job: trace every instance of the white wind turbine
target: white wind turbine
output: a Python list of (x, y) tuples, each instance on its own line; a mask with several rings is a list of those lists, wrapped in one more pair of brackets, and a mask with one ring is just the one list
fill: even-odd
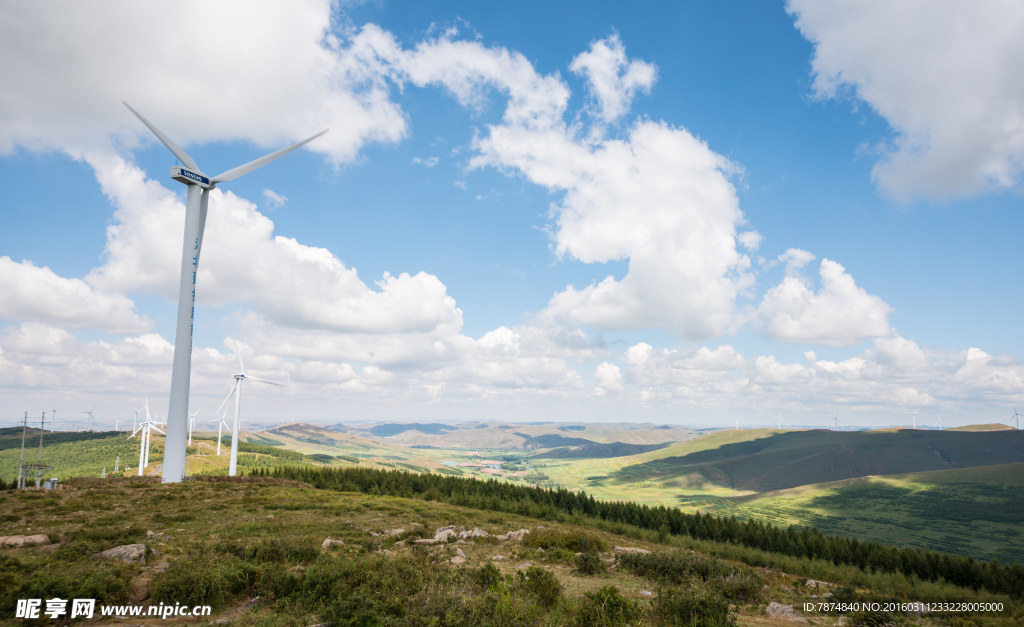
[(157, 427), (156, 423), (150, 415), (147, 398), (144, 407), (146, 414), (146, 421), (140, 425), (130, 437), (133, 437), (141, 431), (140, 438), (140, 452), (138, 476), (143, 476), (145, 468), (148, 464), (151, 434), (154, 429), (165, 436), (166, 441), (166, 434)]
[(132, 410), (134, 412), (133, 427), (133, 432), (136, 430), (137, 426), (138, 415), (140, 411), (144, 408), (138, 408), (140, 409)]
[(781, 422), (781, 411), (779, 411), (778, 414), (778, 429), (780, 430), (782, 429)]
[(1014, 410), (1014, 414), (1013, 418), (1015, 418), (1017, 423), (1017, 430), (1020, 430), (1020, 417), (1022, 416), (1014, 407), (1013, 410)]
[(916, 414), (920, 410), (915, 410), (915, 411), (909, 414), (912, 418), (913, 429), (916, 429)]
[(188, 413), (189, 422), (188, 431), (188, 445), (191, 446), (192, 442), (192, 434), (194, 430), (195, 426), (195, 418), (199, 413), (198, 411), (194, 413)]
[(939, 415), (937, 421), (937, 425), (940, 432), (942, 429), (942, 425), (941, 416)]
[(225, 418), (227, 412), (227, 408), (225, 408), (221, 418), (214, 421), (208, 421), (210, 422), (207, 424), (218, 423), (218, 439), (217, 456), (221, 456), (221, 446), (223, 429), (227, 429), (229, 433), (233, 433), (229, 425), (226, 423)]
[(206, 176), (190, 156), (155, 126), (128, 105), (124, 103), (160, 140), (184, 165), (172, 167), (171, 178), (187, 185), (185, 224), (179, 290), (177, 319), (168, 416), (169, 423), (165, 446), (163, 482), (182, 482), (185, 470), (185, 457), (195, 294), (195, 282), (202, 245), (208, 207), (209, 193), (217, 184), (232, 181), (276, 160), (327, 132), (323, 131), (304, 140), (213, 177)]
[(93, 412), (98, 404), (97, 402), (91, 410), (79, 412), (87, 415), (87, 431), (92, 431)]
[(739, 430), (739, 416), (735, 416), (735, 430)]
[(236, 476), (238, 443), (240, 430), (240, 405), (241, 385), (244, 380), (249, 379), (258, 382), (283, 387), (282, 384), (247, 375), (245, 373), (237, 342), (232, 337), (234, 345), (236, 357), (239, 365), (239, 373), (234, 375), (235, 384), (232, 390), (223, 401), (218, 411), (230, 400), (231, 396), (235, 395), (235, 406), (233, 426), (231, 451), (228, 476)]
[(838, 426), (841, 422), (838, 418), (838, 411), (833, 419), (834, 423), (834, 430), (838, 432)]

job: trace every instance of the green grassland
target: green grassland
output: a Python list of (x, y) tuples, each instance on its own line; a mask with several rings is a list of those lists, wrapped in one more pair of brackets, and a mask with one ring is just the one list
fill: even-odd
[[(97, 598), (99, 603), (213, 605), (214, 613), (199, 620), (173, 617), (158, 622), (171, 625), (202, 624), (222, 618), (239, 627), (299, 627), (327, 622), (334, 625), (539, 626), (625, 626), (700, 625), (712, 627), (787, 625), (764, 614), (770, 601), (791, 604), (814, 600), (821, 590), (804, 586), (806, 578), (830, 580), (840, 598), (915, 600), (926, 598), (992, 600), (1004, 603), (1003, 617), (928, 615), (924, 626), (1021, 625), (1022, 608), (1011, 598), (801, 559), (771, 558), (761, 553), (641, 529), (559, 514), (540, 520), (513, 513), (457, 506), (434, 501), (318, 489), (299, 482), (260, 477), (212, 478), (164, 486), (157, 479), (71, 480), (61, 492), (0, 492), (6, 534), (47, 534), (57, 547), (0, 549), (0, 625), (21, 624), (10, 618), (18, 598)], [(483, 528), (492, 536), (423, 547), (410, 544), (446, 525)], [(907, 620), (900, 615), (850, 615), (841, 623), (837, 615), (809, 615), (817, 626), (890, 624)], [(144, 564), (127, 564), (93, 557), (100, 551), (128, 543), (145, 543), (148, 553)], [(523, 527), (531, 532), (522, 542), (497, 540), (494, 535)], [(651, 555), (615, 553), (616, 545), (651, 550)], [(345, 544), (324, 550), (320, 544), (329, 537)], [(112, 625), (124, 622), (98, 617), (89, 624)], [(459, 566), (450, 561), (459, 549), (467, 560)], [(717, 552), (735, 556), (730, 559), (712, 557)]]
[(887, 475), (1020, 462), (1024, 462), (1024, 432), (1012, 431), (935, 431), (901, 429), (853, 432), (753, 430), (715, 433), (693, 441), (645, 454), (640, 461), (613, 474), (610, 480), (633, 484), (641, 480), (664, 482), (682, 478), (702, 479), (719, 486), (737, 491), (766, 492), (810, 484), (874, 475)]
[(777, 526), (811, 525), (826, 533), (877, 541), (896, 546), (913, 546), (988, 560), (995, 558), (1004, 563), (1024, 563), (1024, 462), (980, 467), (896, 475), (867, 477), (803, 486), (775, 492), (745, 496), (702, 499), (703, 510), (714, 514), (761, 520)]

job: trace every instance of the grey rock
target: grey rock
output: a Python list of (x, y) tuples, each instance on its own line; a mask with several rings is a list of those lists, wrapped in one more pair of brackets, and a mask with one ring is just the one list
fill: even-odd
[(261, 597), (256, 597), (249, 600), (240, 606), (237, 611), (240, 613), (245, 613), (259, 603)]
[(343, 546), (346, 544), (340, 540), (336, 540), (329, 538), (324, 540), (321, 546), (322, 550), (326, 550), (332, 547), (337, 546)]
[(461, 548), (457, 548), (456, 551), (456, 556), (464, 558), (466, 558), (466, 556), (464, 552), (463, 552)]
[(811, 579), (808, 579), (805, 585), (811, 588), (819, 588), (828, 587), (832, 584), (824, 581), (819, 581)]
[(450, 563), (454, 565), (458, 565), (466, 563), (466, 558), (461, 556), (456, 556), (449, 559)]
[(522, 563), (517, 565), (516, 568), (519, 569), (525, 569), (529, 568), (533, 566), (533, 563), (529, 562), (524, 562)]
[(634, 547), (627, 547), (615, 546), (613, 551), (617, 553), (636, 554), (650, 554), (650, 551), (642, 548)]
[(442, 541), (435, 538), (425, 538), (427, 539), (420, 538), (422, 539), (415, 540), (412, 544), (419, 545), (432, 545), (441, 543)]
[(394, 528), (396, 529), (391, 529), (384, 532), (383, 536), (396, 536), (406, 532), (406, 530), (402, 528)]
[(640, 596), (649, 597), (653, 596), (653, 593), (649, 591), (645, 590), (642, 590), (638, 592)]
[(492, 559), (492, 561), (503, 561), (505, 558), (501, 555), (495, 555)]
[(146, 545), (142, 544), (131, 544), (118, 546), (99, 553), (99, 557), (111, 559), (117, 559), (127, 563), (140, 563), (145, 564)]
[(772, 602), (766, 610), (767, 616), (774, 618), (790, 622), (807, 623), (807, 620), (795, 612), (792, 606), (780, 604), (776, 602)]
[(509, 540), (512, 541), (521, 541), (525, 536), (531, 532), (527, 529), (519, 529), (519, 530), (508, 532), (508, 533), (496, 536), (498, 540), (505, 541)]
[(155, 532), (151, 530), (147, 531), (146, 538), (148, 540), (157, 540), (162, 538), (164, 534)]
[(230, 619), (224, 618), (215, 620), (209, 622), (208, 625), (219, 625), (226, 624), (230, 622)]
[(36, 534), (38, 535), (24, 536), (17, 535), (15, 536), (8, 536), (0, 537), (0, 546), (16, 548), (31, 546), (38, 546), (52, 544), (48, 536), (44, 534)]

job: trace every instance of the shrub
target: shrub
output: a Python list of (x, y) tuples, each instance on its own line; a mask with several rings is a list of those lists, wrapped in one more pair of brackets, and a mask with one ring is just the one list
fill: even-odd
[(557, 549), (564, 549), (576, 553), (599, 552), (606, 551), (609, 546), (599, 537), (576, 530), (563, 530), (545, 529), (526, 535), (523, 540), (524, 546), (535, 548), (542, 548), (546, 550)]
[(693, 627), (736, 627), (735, 615), (729, 612), (729, 602), (706, 588), (699, 588), (686, 591), (675, 589), (661, 590), (655, 600), (654, 611), (660, 622), (666, 625)]
[(258, 578), (259, 570), (254, 566), (246, 563), (233, 556), (213, 556), (206, 555), (178, 560), (163, 573), (155, 575), (150, 586), (150, 594), (153, 602), (180, 603), (184, 605), (208, 605), (218, 608), (234, 596), (251, 591)]
[[(520, 571), (518, 575), (522, 587), (532, 594), (536, 596), (543, 606), (549, 608), (556, 604), (563, 594), (563, 586), (553, 574), (543, 568), (532, 566), (524, 572)], [(492, 569), (494, 565), (488, 564)]]
[(502, 576), (498, 568), (492, 562), (488, 562), (473, 572), (473, 576), (476, 584), (485, 591), (497, 585), (502, 580)]
[(630, 572), (667, 583), (678, 584), (685, 583), (696, 577), (706, 581), (713, 578), (725, 578), (735, 573), (736, 569), (717, 559), (679, 551), (646, 554), (632, 553), (619, 556), (619, 562)]
[(579, 573), (587, 575), (594, 575), (606, 572), (607, 568), (604, 562), (598, 553), (594, 552), (587, 552), (576, 556), (575, 563), (576, 569)]
[(632, 622), (641, 615), (638, 604), (621, 595), (617, 587), (610, 585), (585, 594), (585, 598), (581, 601), (577, 618), (577, 624), (581, 627), (620, 627)]

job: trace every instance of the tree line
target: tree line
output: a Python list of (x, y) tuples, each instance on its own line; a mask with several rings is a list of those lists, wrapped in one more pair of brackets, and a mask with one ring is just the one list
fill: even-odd
[(316, 488), (437, 501), (459, 506), (517, 514), (537, 518), (555, 519), (560, 514), (585, 517), (704, 540), (734, 544), (794, 557), (825, 560), (837, 565), (851, 565), (867, 572), (900, 573), (927, 581), (944, 581), (957, 586), (1024, 599), (1024, 568), (1020, 564), (1002, 565), (996, 559), (986, 563), (967, 556), (959, 556), (913, 547), (893, 547), (876, 542), (825, 534), (812, 526), (779, 528), (756, 520), (741, 521), (733, 517), (719, 517), (709, 514), (689, 513), (673, 508), (616, 501), (598, 501), (583, 491), (557, 490), (511, 484), (500, 481), (360, 468), (341, 468), (302, 466), (283, 466), (271, 469), (257, 469), (254, 474), (304, 482)]

